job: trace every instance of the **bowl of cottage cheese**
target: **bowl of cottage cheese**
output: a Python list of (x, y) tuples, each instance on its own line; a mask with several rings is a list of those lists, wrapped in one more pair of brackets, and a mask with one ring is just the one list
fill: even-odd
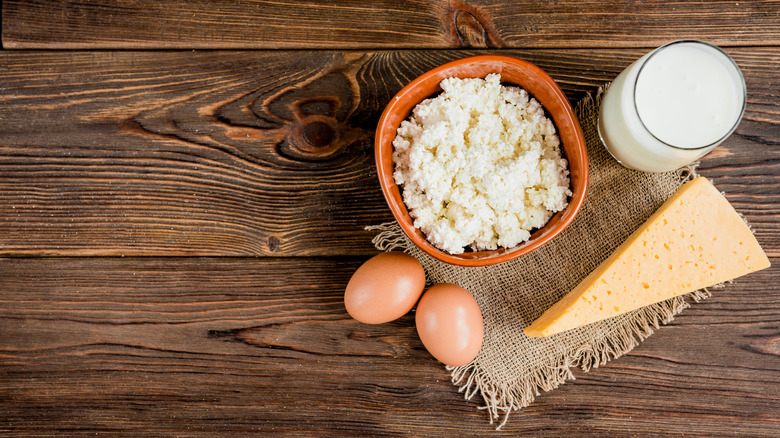
[(582, 205), (587, 188), (588, 168), (584, 136), (568, 100), (551, 77), (531, 63), (510, 56), (484, 55), (454, 61), (427, 72), (403, 88), (390, 102), (380, 118), (375, 139), (375, 153), (378, 175), (384, 196), (396, 220), (412, 241), (426, 253), (444, 262), (464, 266), (480, 266), (499, 263), (521, 256), (544, 244), (562, 231), (574, 218)]

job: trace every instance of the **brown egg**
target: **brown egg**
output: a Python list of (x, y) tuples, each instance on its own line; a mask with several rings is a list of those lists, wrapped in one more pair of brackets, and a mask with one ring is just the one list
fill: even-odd
[(424, 293), (417, 306), (416, 315), (416, 325), (419, 337), (428, 351), (437, 359), (447, 365), (458, 366), (468, 364), (477, 356), (483, 341), (483, 320), (478, 304), (471, 294), (460, 286), (448, 283), (443, 283), (432, 286)]
[(425, 286), (425, 274), (421, 265), (413, 256), (400, 252), (386, 252), (373, 257), (360, 266), (350, 279), (345, 291), (344, 301), (347, 312), (355, 319), (361, 322), (371, 324), (378, 324), (388, 322), (399, 318), (410, 311), (421, 295)]

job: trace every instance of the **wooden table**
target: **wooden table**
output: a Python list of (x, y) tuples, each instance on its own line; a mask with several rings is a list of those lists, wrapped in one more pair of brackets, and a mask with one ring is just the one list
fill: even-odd
[[(733, 2), (421, 1), (114, 1), (3, 1), (0, 72), (0, 433), (4, 436), (444, 436), (699, 436), (780, 437), (780, 1)], [(651, 48), (681, 37), (701, 39), (723, 46), (742, 68), (748, 88), (747, 112), (735, 134), (701, 162), (700, 173), (713, 179), (752, 226), (775, 266), (740, 280), (689, 309), (627, 355), (539, 397), (534, 404), (512, 415), (503, 430), (495, 432), (477, 397), (467, 402), (417, 339), (411, 314), (388, 325), (368, 326), (350, 320), (343, 307), (342, 292), (352, 272), (376, 251), (364, 226), (392, 220), (380, 192), (373, 163), (373, 131), (384, 105), (410, 79), (444, 62), (479, 53), (504, 53), (527, 59), (551, 73), (574, 103), (598, 88)]]

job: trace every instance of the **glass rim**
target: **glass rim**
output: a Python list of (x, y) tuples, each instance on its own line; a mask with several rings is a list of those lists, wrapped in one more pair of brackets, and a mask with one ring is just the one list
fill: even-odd
[[(736, 129), (743, 117), (746, 108), (747, 92), (744, 77), (737, 63), (723, 50), (719, 47), (701, 40), (689, 39), (681, 39), (664, 44), (653, 50), (641, 65), (634, 80), (633, 87), (633, 104), (634, 110), (641, 125), (648, 134), (663, 145), (679, 150), (692, 151), (706, 149), (717, 145), (731, 135)], [(636, 95), (637, 84), (644, 68), (653, 57), (664, 49), (670, 46), (685, 43), (692, 43), (707, 46), (715, 50), (724, 56), (731, 64), (734, 68), (740, 80), (742, 101), (741, 109), (732, 127), (722, 136), (710, 143), (702, 146), (688, 148), (671, 144), (657, 137), (646, 125), (638, 111)]]

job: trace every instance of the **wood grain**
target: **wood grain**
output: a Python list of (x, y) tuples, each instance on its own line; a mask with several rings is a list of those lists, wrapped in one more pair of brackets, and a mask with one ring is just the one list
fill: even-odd
[(188, 49), (232, 49), (325, 48), (338, 49), (499, 47), (504, 48), (621, 47), (652, 47), (679, 38), (704, 39), (719, 45), (740, 46), (777, 44), (780, 40), (780, 2), (771, 0), (669, 2), (660, 0), (639, 2), (624, 0), (606, 2), (506, 0), (462, 1), (373, 1), (341, 0), (328, 2), (287, 0), (244, 0), (227, 2), (207, 0), (138, 1), (5, 0), (3, 4), (3, 44), (5, 48), (66, 49), (144, 49), (165, 48)]
[[(0, 254), (17, 256), (130, 255), (181, 256), (314, 256), (374, 254), (366, 226), (392, 220), (378, 186), (373, 161), (373, 132), (382, 109), (398, 90), (417, 75), (444, 62), (486, 51), (296, 52), (40, 52), (0, 51), (0, 176)], [(780, 102), (777, 89), (780, 53), (778, 48), (729, 49), (744, 71), (748, 87), (748, 108), (743, 122), (733, 136), (702, 162), (701, 173), (712, 178), (754, 226), (759, 240), (771, 256), (780, 255)], [(645, 51), (641, 50), (562, 50), (503, 51), (538, 64), (556, 79), (573, 102), (610, 80)]]
[(494, 433), (478, 400), (464, 402), (441, 365), (427, 354), (415, 334), (412, 314), (390, 324), (371, 326), (352, 321), (343, 309), (342, 294), (349, 277), (364, 258), (56, 258), (0, 259), (0, 334), (0, 433), (16, 436), (150, 435), (155, 436), (297, 435), (314, 436), (515, 436), (520, 433), (541, 437), (578, 436), (775, 437), (780, 431), (775, 415), (780, 407), (780, 348), (780, 289), (775, 281), (780, 259), (772, 259), (774, 267), (740, 279), (684, 312), (668, 327), (664, 327), (628, 355), (589, 373), (577, 372), (578, 379), (539, 397), (533, 405), (514, 414), (503, 431)]
[[(583, 437), (779, 437), (780, 429), (780, 125), (780, 1), (518, 1), (194, 0), (140, 1), (3, 0), (0, 63), (0, 437), (135, 436), (337, 436), (482, 437), (486, 436)], [(451, 60), (482, 53), (503, 53), (527, 59), (553, 75), (573, 103), (611, 79), (650, 48), (680, 38), (702, 39), (725, 47), (744, 71), (748, 92), (747, 113), (735, 134), (702, 161), (700, 168), (749, 220), (774, 266), (714, 291), (712, 297), (691, 307), (628, 354), (540, 396), (498, 432), (489, 424), (479, 396), (465, 402), (442, 365), (428, 354), (416, 336), (413, 313), (386, 325), (368, 326), (350, 319), (343, 306), (343, 289), (354, 270), (375, 251), (366, 225), (392, 220), (378, 187), (373, 161), (373, 133), (381, 111), (394, 94), (418, 74)]]

